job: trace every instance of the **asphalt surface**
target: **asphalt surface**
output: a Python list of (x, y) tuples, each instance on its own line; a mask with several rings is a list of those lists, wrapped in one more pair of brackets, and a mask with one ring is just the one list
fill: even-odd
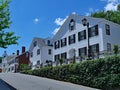
[[(40, 77), (29, 75), (22, 74), (16, 73), (1, 73), (0, 76), (0, 78), (6, 82), (10, 85), (17, 89), (18, 90), (99, 90), (97, 89), (91, 88), (80, 85), (78, 85), (66, 82), (58, 81), (50, 79)], [(10, 89), (1, 89), (2, 86), (0, 84), (0, 90), (8, 90)], [(2, 87), (4, 88), (4, 86)]]

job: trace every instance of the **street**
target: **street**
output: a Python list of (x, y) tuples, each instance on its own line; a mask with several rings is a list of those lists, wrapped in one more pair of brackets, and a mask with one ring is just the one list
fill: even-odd
[(58, 81), (50, 79), (40, 77), (29, 75), (22, 74), (16, 73), (0, 73), (0, 78), (6, 82), (10, 85), (17, 89), (18, 90), (97, 90), (99, 89), (95, 89), (87, 87), (80, 85), (78, 85), (66, 82)]

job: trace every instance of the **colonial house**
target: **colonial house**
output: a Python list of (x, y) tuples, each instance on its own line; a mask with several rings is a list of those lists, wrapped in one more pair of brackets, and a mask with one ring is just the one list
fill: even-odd
[(22, 52), (23, 53), (19, 54), (19, 50), (17, 50), (17, 54), (16, 61), (18, 62), (18, 66), (17, 67), (16, 66), (17, 70), (16, 72), (20, 72), (21, 64), (24, 64), (28, 65), (29, 68), (30, 63), (29, 56), (29, 52), (25, 50), (25, 49), (24, 45), (22, 48)]
[(104, 57), (102, 56), (107, 52), (111, 52), (114, 44), (116, 44), (120, 45), (120, 25), (117, 24), (110, 21), (106, 20), (102, 18), (97, 18), (84, 16), (80, 16), (76, 14), (71, 14), (66, 20), (59, 30), (53, 38), (53, 47), (54, 45), (53, 52), (53, 59), (54, 61), (58, 61), (62, 59), (64, 59), (64, 63), (65, 62), (72, 60), (84, 60), (94, 58)]
[(8, 72), (14, 72), (15, 71), (15, 67), (17, 63), (16, 64), (15, 58), (17, 55), (13, 53), (13, 54), (8, 56), (6, 52), (6, 50), (2, 56), (2, 72), (5, 72), (3, 73)]
[(25, 47), (22, 47), (22, 54), (19, 55), (19, 51), (18, 49), (16, 54), (14, 53), (11, 55), (7, 55), (6, 50), (4, 53), (2, 57), (2, 72), (19, 72), (20, 70), (20, 65), (23, 64), (28, 64), (28, 66), (30, 62), (29, 59), (29, 52), (27, 51), (25, 51)]
[(43, 39), (44, 38), (39, 38), (35, 37), (34, 39), (33, 37), (33, 40), (30, 46), (29, 50), (30, 56), (30, 60), (32, 65), (32, 69), (36, 68), (40, 68), (41, 66), (46, 65), (47, 62), (51, 62), (53, 59), (53, 52), (52, 39), (51, 38), (47, 38)]

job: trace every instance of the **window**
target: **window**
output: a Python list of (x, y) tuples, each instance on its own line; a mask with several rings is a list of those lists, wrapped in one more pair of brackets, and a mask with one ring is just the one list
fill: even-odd
[(27, 59), (29, 57), (29, 53), (27, 51), (26, 56)]
[(61, 40), (61, 47), (62, 47), (66, 46), (66, 38), (65, 38)]
[(69, 24), (69, 30), (71, 31), (75, 29), (75, 22), (72, 18)]
[(55, 61), (58, 61), (60, 59), (60, 55), (58, 54), (56, 55), (55, 56)]
[(37, 63), (37, 65), (40, 65), (40, 60), (38, 60)]
[(110, 35), (110, 25), (106, 24), (105, 23), (106, 35)]
[(82, 47), (84, 48), (80, 48), (79, 51), (79, 56), (83, 56), (87, 55), (87, 47)]
[(78, 33), (78, 41), (86, 39), (86, 30), (83, 31), (79, 32)]
[(90, 51), (90, 53), (98, 53), (99, 51), (99, 44), (96, 44), (92, 45), (89, 47)]
[(32, 53), (31, 51), (30, 56), (33, 57), (33, 52)]
[(69, 37), (69, 43), (68, 41), (69, 45), (75, 43), (75, 34), (70, 36)]
[(37, 55), (41, 54), (40, 53), (40, 49), (37, 50)]
[(111, 44), (109, 43), (107, 43), (107, 51), (110, 52), (111, 50)]
[(66, 53), (61, 53), (61, 58), (63, 59), (67, 59), (67, 53), (65, 52)]
[(49, 56), (50, 54), (51, 56), (52, 51), (50, 48), (48, 51)]
[(60, 47), (60, 41), (59, 40), (54, 43), (54, 48), (56, 49)]
[(98, 34), (98, 25), (95, 26), (90, 28), (89, 29), (89, 37), (97, 36)]
[(50, 45), (50, 40), (49, 41), (48, 39), (47, 44)]
[(34, 48), (35, 46), (36, 48), (37, 42), (36, 40), (33, 44)]

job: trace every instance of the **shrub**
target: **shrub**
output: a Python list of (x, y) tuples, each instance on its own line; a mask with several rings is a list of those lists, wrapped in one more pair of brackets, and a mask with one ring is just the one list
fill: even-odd
[(82, 62), (73, 64), (66, 65), (53, 67), (44, 67), (40, 69), (31, 70), (27, 71), (23, 71), (22, 73), (35, 75), (38, 76), (50, 78), (58, 80), (66, 81), (74, 83), (88, 86), (98, 88), (105, 90), (113, 90), (111, 89), (115, 90), (113, 89), (118, 88), (120, 89), (120, 56), (115, 56), (111, 57), (107, 57), (102, 59), (92, 60)]

